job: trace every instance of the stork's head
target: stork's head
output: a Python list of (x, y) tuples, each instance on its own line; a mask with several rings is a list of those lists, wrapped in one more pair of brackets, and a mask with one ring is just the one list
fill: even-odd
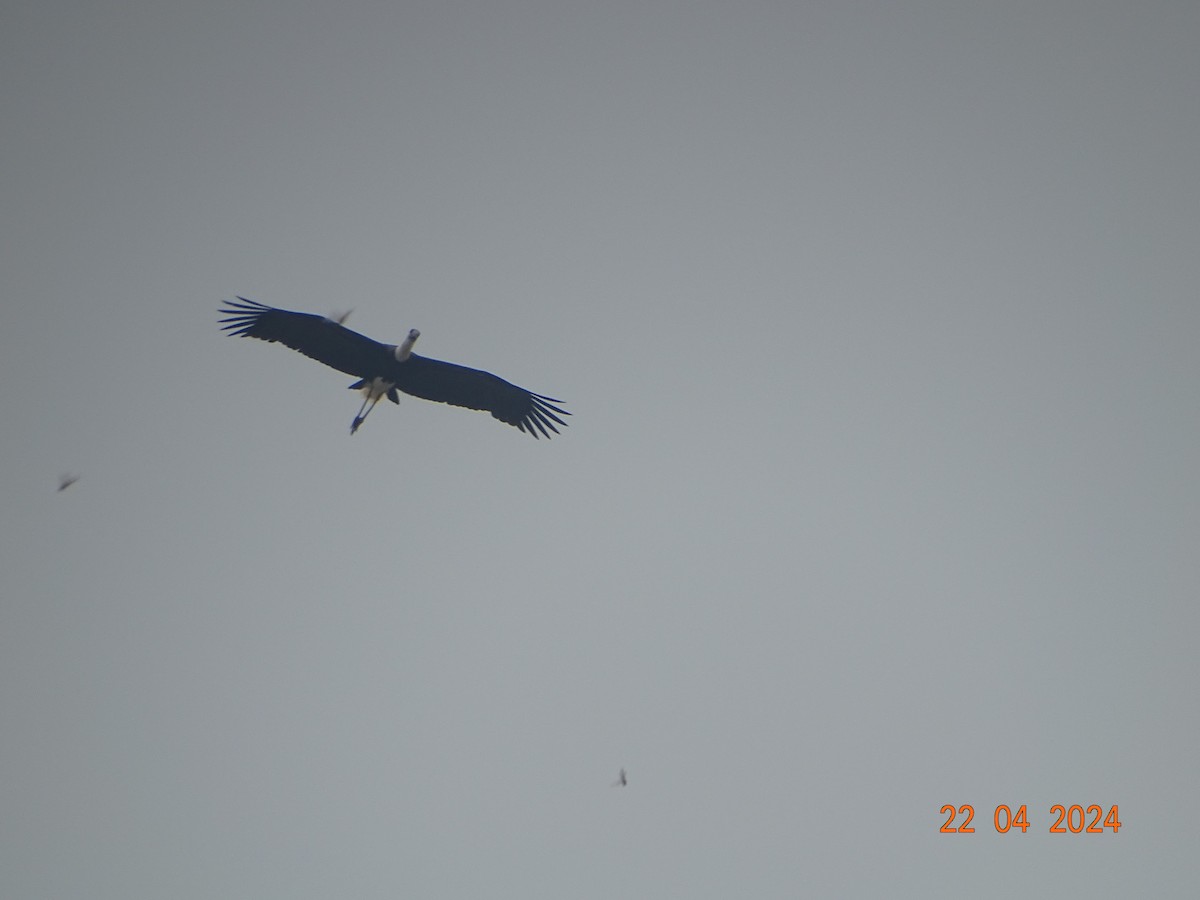
[(394, 353), (395, 357), (398, 362), (406, 362), (412, 353), (413, 346), (420, 335), (419, 329), (411, 329), (403, 342), (394, 349)]

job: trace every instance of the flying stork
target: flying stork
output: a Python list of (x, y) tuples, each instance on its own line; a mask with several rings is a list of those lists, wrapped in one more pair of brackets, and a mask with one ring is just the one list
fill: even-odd
[(537, 438), (559, 433), (554, 424), (567, 426), (559, 416), (571, 414), (555, 405), (563, 401), (533, 393), (508, 382), (491, 373), (417, 355), (411, 351), (421, 332), (413, 328), (400, 345), (382, 344), (343, 326), (340, 322), (328, 317), (278, 309), (239, 296), (236, 301), (225, 301), (220, 322), (223, 331), (233, 335), (280, 343), (331, 367), (360, 379), (348, 387), (363, 392), (364, 400), (350, 427), (353, 435), (380, 399), (386, 396), (391, 402), (399, 404), (398, 390), (424, 399), (491, 413), (493, 417)]

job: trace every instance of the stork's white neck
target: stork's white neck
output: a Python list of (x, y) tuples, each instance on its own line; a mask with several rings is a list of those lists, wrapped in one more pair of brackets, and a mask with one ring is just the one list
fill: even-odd
[(404, 362), (408, 360), (412, 352), (414, 344), (421, 334), (418, 329), (411, 329), (404, 341), (394, 349), (394, 356), (398, 362)]

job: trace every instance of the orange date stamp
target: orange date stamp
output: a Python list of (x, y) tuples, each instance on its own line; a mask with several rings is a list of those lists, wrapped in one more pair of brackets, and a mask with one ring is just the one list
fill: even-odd
[[(1048, 830), (1051, 834), (1081, 833), (1102, 834), (1107, 828), (1115, 835), (1121, 827), (1118, 805), (1112, 805), (1106, 813), (1102, 806), (1093, 804), (1086, 807), (1078, 804), (1067, 806), (1056, 804), (1050, 807), (1051, 823)], [(967, 834), (976, 832), (974, 825), (975, 808), (968, 803), (957, 807), (948, 804), (941, 807), (940, 814), (947, 816), (939, 831), (946, 834)], [(996, 832), (1004, 834), (1016, 828), (1023, 834), (1030, 828), (1026, 803), (1022, 804), (1014, 811), (1010, 806), (1002, 804), (995, 807), (993, 814), (993, 825)]]

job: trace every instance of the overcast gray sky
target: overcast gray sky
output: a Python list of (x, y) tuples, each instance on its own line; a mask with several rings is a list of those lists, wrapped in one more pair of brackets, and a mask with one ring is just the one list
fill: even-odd
[[(13, 898), (424, 898), (1193, 896), (1200, 879), (1198, 675), (1200, 336), (1200, 6), (1193, 2), (689, 2), (48, 2), (7, 3), (0, 28), (0, 456), (0, 895)], [(279, 346), (222, 336), (216, 307), (238, 293), (285, 309), (353, 313), (347, 325), (386, 342), (420, 327), (419, 353), (476, 366), (563, 401), (574, 414), (563, 436), (538, 443), (484, 415), (410, 399), (380, 408), (353, 438), (351, 379)], [(1053, 804), (1120, 805), (1120, 833), (1051, 835)], [(939, 834), (944, 804), (976, 806), (976, 834)], [(1029, 832), (995, 833), (996, 805), (1028, 806)]]

